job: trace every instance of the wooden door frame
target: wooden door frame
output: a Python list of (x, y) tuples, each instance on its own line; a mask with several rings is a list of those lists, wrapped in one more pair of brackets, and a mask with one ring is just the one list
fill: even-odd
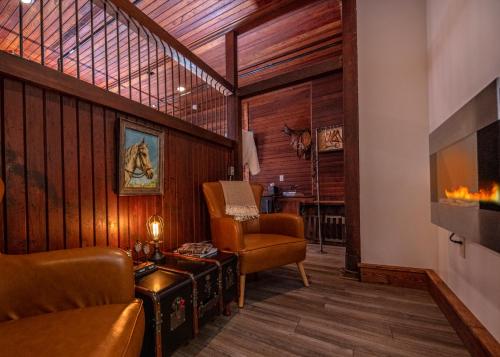
[[(361, 259), (360, 214), (359, 139), (358, 91), (357, 54), (357, 29), (356, 0), (341, 0), (341, 9), (343, 44), (342, 49), (343, 91), (344, 133), (344, 172), (345, 192), (346, 227), (346, 241), (345, 272), (359, 275), (358, 265)], [(237, 40), (238, 30), (226, 36), (226, 65), (226, 74), (238, 93), (237, 74)], [(236, 126), (233, 130), (233, 138), (239, 143), (241, 139), (236, 137), (236, 130), (241, 131), (241, 125), (242, 117), (239, 109), (242, 97), (238, 96), (233, 110), (235, 123), (229, 124)], [(238, 158), (242, 152), (238, 150)]]
[(343, 45), (342, 49), (343, 61), (343, 96), (344, 118), (344, 164), (346, 227), (346, 245), (345, 272), (358, 274), (359, 270), (358, 265), (361, 260), (360, 214), (359, 137), (358, 82), (357, 57), (357, 25), (356, 0), (342, 0), (342, 23)]

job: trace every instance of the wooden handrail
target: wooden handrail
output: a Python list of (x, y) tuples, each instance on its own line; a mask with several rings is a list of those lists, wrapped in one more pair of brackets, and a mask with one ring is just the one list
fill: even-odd
[(131, 18), (136, 20), (142, 26), (175, 49), (179, 54), (194, 64), (227, 89), (232, 93), (236, 92), (234, 86), (211, 67), (203, 61), (177, 40), (158, 24), (150, 18), (129, 1), (127, 0), (106, 0), (112, 3), (118, 8)]

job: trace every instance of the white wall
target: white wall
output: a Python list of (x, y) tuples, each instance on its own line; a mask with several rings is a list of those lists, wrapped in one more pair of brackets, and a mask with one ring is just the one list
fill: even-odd
[[(427, 19), (429, 118), (430, 130), (435, 129), (452, 114), (495, 78), (500, 76), (500, 0), (427, 0)], [(438, 272), (448, 285), (499, 341), (500, 339), (500, 255), (480, 245), (467, 243), (465, 259), (461, 258), (457, 246), (447, 241), (447, 231), (439, 229), (438, 244)]]
[(435, 268), (437, 261), (436, 229), (430, 222), (429, 151), (428, 147), (427, 88), (426, 31), (426, 8), (424, 0), (358, 0), (358, 62), (360, 153), (361, 247), (362, 261), (366, 263)]

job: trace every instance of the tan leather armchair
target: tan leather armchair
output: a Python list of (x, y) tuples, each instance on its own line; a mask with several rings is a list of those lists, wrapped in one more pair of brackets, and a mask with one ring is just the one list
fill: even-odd
[[(259, 219), (246, 222), (235, 221), (232, 217), (225, 214), (225, 202), (221, 184), (217, 182), (203, 183), (203, 190), (210, 215), (212, 242), (218, 249), (231, 251), (238, 254), (240, 267), (240, 286), (239, 307), (243, 307), (244, 303), (245, 281), (246, 274), (262, 271), (292, 263), (296, 263), (305, 286), (309, 285), (303, 264), (306, 254), (306, 242), (304, 238), (304, 227), (302, 217), (296, 215), (283, 213), (262, 214)], [(263, 190), (263, 186), (252, 184), (252, 189), (257, 204), (260, 209), (260, 201)]]
[(125, 253), (117, 249), (103, 248), (82, 248), (24, 255), (0, 255), (0, 356), (28, 356), (35, 355), (39, 357), (75, 356), (140, 356), (144, 330), (144, 312), (141, 300), (134, 299), (134, 286), (132, 261)]

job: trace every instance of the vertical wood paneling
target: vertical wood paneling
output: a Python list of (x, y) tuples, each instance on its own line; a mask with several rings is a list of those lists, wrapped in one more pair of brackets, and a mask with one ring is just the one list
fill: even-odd
[(63, 249), (65, 247), (64, 216), (63, 174), (62, 132), (61, 115), (61, 98), (59, 94), (47, 90), (45, 94), (46, 148), (47, 210), (47, 224), (48, 246), (49, 250)]
[(94, 201), (94, 220), (95, 242), (96, 246), (108, 246), (107, 221), (107, 197), (106, 186), (107, 182), (106, 167), (105, 136), (105, 130), (104, 111), (102, 107), (96, 106), (92, 106), (92, 133), (93, 143), (92, 147), (93, 167)]
[(65, 233), (66, 248), (73, 248), (80, 247), (80, 226), (79, 203), (79, 182), (78, 143), (78, 129), (77, 116), (76, 99), (69, 97), (62, 97), (62, 104), (63, 156), (64, 167), (63, 172), (64, 193)]
[(116, 192), (117, 168), (117, 113), (111, 110), (50, 91), (46, 91), (15, 80), (0, 78), (2, 106), (1, 114), (3, 135), (0, 135), (0, 147), (4, 153), (0, 159), (0, 173), (4, 167), (4, 180), (6, 184), (5, 211), (5, 222), (0, 216), (0, 235), (5, 238), (0, 246), (2, 252), (11, 254), (98, 245), (127, 248), (132, 247), (135, 240), (148, 241), (146, 223), (151, 214), (161, 214), (165, 220), (164, 248), (173, 249), (185, 242), (210, 239), (208, 214), (200, 185), (205, 181), (224, 179), (233, 154), (231, 149), (165, 128), (165, 162), (164, 169), (165, 185), (164, 196), (118, 196)]
[[(4, 82), (3, 78), (0, 78), (0, 176), (5, 183), (4, 170), (4, 157), (3, 153), (4, 143), (4, 87)], [(6, 246), (5, 223), (4, 217), (5, 213), (5, 198), (0, 203), (0, 252), (4, 252), (6, 250)]]
[(24, 90), (22, 82), (6, 79), (4, 81), (4, 121), (5, 159), (5, 182), (6, 188), (5, 197), (7, 213), (6, 211), (7, 247), (7, 251), (13, 253), (28, 253), (26, 218), (27, 209), (26, 204), (25, 160), (24, 133)]
[(27, 201), (29, 252), (39, 252), (47, 249), (46, 230), (46, 184), (45, 163), (44, 118), (44, 101), (42, 89), (29, 85), (25, 85), (25, 118), (26, 126), (25, 131), (26, 141), (26, 153)]
[[(310, 96), (310, 84), (306, 83), (252, 98), (249, 105), (249, 129), (254, 132), (261, 169), (259, 174), (251, 177), (252, 182), (259, 183), (266, 187), (272, 183), (287, 191), (293, 185), (298, 186), (297, 190), (307, 195), (312, 195), (311, 160), (299, 159), (295, 151), (290, 145), (290, 138), (282, 132), (285, 123), (292, 129), (310, 129), (311, 125)], [(279, 181), (279, 175), (284, 175), (284, 182)]]
[[(343, 124), (343, 106), (342, 101), (343, 97), (342, 86), (342, 76), (341, 73), (314, 80), (311, 83), (312, 129), (328, 126)], [(327, 200), (344, 200), (344, 151), (337, 151), (331, 152), (320, 153), (320, 159), (319, 164), (320, 170), (320, 194), (322, 199)]]
[[(297, 129), (310, 128), (313, 138), (312, 150), (314, 150), (314, 132), (316, 128), (334, 125), (343, 123), (342, 86), (342, 73), (338, 73), (304, 83), (250, 98), (245, 100), (243, 105), (248, 106), (248, 125), (255, 135), (261, 170), (259, 175), (251, 176), (249, 180), (266, 186), (273, 182), (282, 189), (289, 189), (291, 185), (297, 185), (299, 191), (306, 195), (315, 195), (315, 188), (313, 184), (313, 176), (312, 160), (297, 159), (294, 149), (289, 146), (289, 138), (281, 132), (285, 122), (290, 128)], [(320, 183), (321, 200), (344, 200), (344, 151), (336, 152), (320, 153), (319, 171)], [(279, 182), (279, 174), (285, 175), (284, 183)]]
[(112, 247), (124, 246), (120, 244), (120, 237), (118, 207), (118, 199), (114, 190), (117, 180), (115, 175), (116, 167), (116, 148), (115, 144), (116, 122), (116, 114), (109, 110), (105, 110), (104, 115), (105, 119), (104, 128), (105, 158), (105, 170), (104, 174), (106, 179), (106, 191), (107, 213), (107, 222), (108, 244)]
[(94, 217), (93, 172), (93, 166), (92, 149), (93, 145), (92, 128), (91, 107), (87, 102), (78, 101), (78, 133), (79, 177), (80, 209), (80, 223), (82, 246), (94, 246)]

